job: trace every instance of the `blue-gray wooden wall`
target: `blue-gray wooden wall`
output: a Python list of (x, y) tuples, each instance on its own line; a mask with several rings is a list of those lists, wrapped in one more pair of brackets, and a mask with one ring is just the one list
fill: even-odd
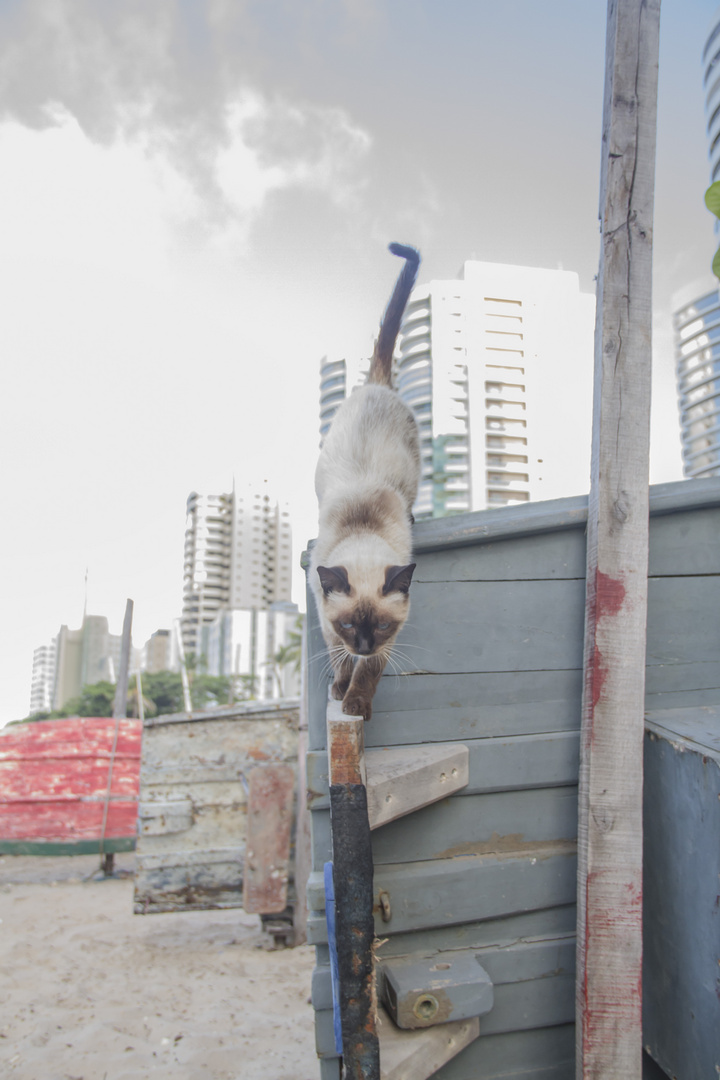
[[(416, 566), (410, 618), (396, 649), (400, 675), (388, 669), (377, 691), (373, 720), (365, 725), (366, 746), (388, 746), (463, 741), (470, 748), (470, 783), (463, 792), (377, 830), (373, 835), (376, 897), (381, 888), (390, 893), (392, 917), (386, 924), (377, 913), (376, 932), (384, 940), (379, 957), (472, 948), (495, 983), (495, 1006), (480, 1022), (481, 1037), (435, 1075), (441, 1080), (491, 1080), (498, 1077), (571, 1079), (574, 1075), (574, 971), (578, 753), (583, 649), (586, 499), (580, 498), (466, 515), (418, 524), (415, 531)], [(661, 709), (720, 703), (718, 636), (720, 613), (720, 481), (695, 481), (652, 488), (647, 671), (647, 706)], [(313, 868), (308, 890), (309, 939), (318, 945), (313, 995), (322, 1080), (337, 1080), (339, 1073), (333, 1047), (328, 959), (323, 909), (322, 864), (331, 857), (324, 719), (329, 677), (324, 647), (310, 600), (308, 646), (309, 723), (308, 790), (312, 810)]]

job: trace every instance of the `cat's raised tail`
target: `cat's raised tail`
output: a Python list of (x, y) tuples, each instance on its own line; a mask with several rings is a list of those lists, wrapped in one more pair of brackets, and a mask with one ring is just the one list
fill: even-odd
[(401, 271), (383, 317), (375, 346), (367, 379), (370, 382), (392, 387), (392, 357), (403, 314), (409, 297), (416, 281), (420, 258), (419, 252), (415, 248), (397, 243), (390, 243), (389, 248), (390, 252), (405, 259), (405, 265)]

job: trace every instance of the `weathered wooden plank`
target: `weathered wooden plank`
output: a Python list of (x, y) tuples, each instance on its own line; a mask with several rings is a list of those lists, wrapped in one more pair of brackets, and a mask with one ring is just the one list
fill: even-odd
[(297, 755), (297, 711), (287, 716), (262, 718), (252, 715), (248, 718), (216, 719), (190, 723), (155, 726), (146, 730), (143, 751), (141, 781), (143, 785), (170, 784), (179, 786), (205, 782), (238, 781), (239, 772), (246, 775), (255, 767), (264, 762), (293, 761)]
[(466, 582), (462, 589), (450, 591), (443, 582), (413, 584), (413, 617), (402, 633), (394, 652), (412, 670), (435, 672), (521, 671), (578, 668), (582, 663), (582, 627), (584, 587), (582, 579), (508, 582)]
[(468, 784), (468, 748), (461, 744), (444, 743), (440, 746), (386, 748), (367, 751), (365, 757), (367, 770), (368, 810), (371, 829), (375, 829), (421, 808), (458, 792)]
[(172, 834), (186, 831), (193, 825), (192, 802), (187, 796), (173, 799), (144, 801), (139, 804), (138, 813), (138, 834), (144, 836), (150, 836)]
[[(99, 760), (95, 757), (68, 757), (58, 760), (51, 757), (45, 757), (40, 760), (30, 758), (22, 759), (0, 760), (0, 803), (36, 801), (40, 797), (47, 802), (72, 800), (82, 798), (105, 797), (109, 770), (109, 757)], [(112, 776), (112, 794), (137, 798), (139, 784), (140, 760), (139, 756), (116, 759)]]
[[(247, 792), (254, 769), (281, 765), (296, 772), (298, 709), (285, 701), (278, 709), (263, 703), (247, 703), (222, 714), (189, 719), (170, 718), (171, 722), (154, 724), (145, 729), (141, 778), (142, 801), (152, 814), (159, 804), (167, 804), (153, 824), (142, 832), (138, 840), (135, 909), (138, 913), (242, 906), (243, 868), (248, 815)], [(179, 833), (162, 827), (162, 815), (173, 814), (172, 829), (189, 822), (189, 827)], [(175, 804), (182, 804), (186, 809), (175, 815)], [(290, 888), (289, 899), (294, 902), (294, 888)]]
[(642, 754), (647, 606), (648, 504), (652, 300), (651, 289), (652, 227), (660, 0), (609, 0), (601, 188), (602, 243), (598, 281), (591, 487), (588, 506), (587, 579), (579, 822), (577, 1022), (577, 1076), (601, 1080), (641, 1080), (642, 835)]
[(249, 776), (246, 847), (243, 887), (243, 907), (248, 913), (275, 914), (284, 911), (287, 906), (291, 837), (295, 789), (295, 770), (287, 764), (272, 764), (254, 769)]
[[(481, 1046), (487, 1038), (503, 1034), (515, 1034), (525, 1029), (538, 1029), (571, 1023), (574, 1016), (574, 940), (559, 953), (561, 964), (565, 959), (569, 965), (558, 970), (549, 969), (538, 975), (520, 976), (495, 984), (495, 998), (492, 1010), (478, 1018), (478, 1031)], [(320, 1045), (324, 1053), (332, 1053), (335, 1044), (326, 1040), (326, 1035)]]
[[(29, 841), (46, 843), (73, 842), (98, 840), (101, 834), (103, 817), (104, 799), (99, 796), (93, 801), (62, 800), (51, 802), (32, 801), (0, 803), (0, 837), (6, 842)], [(112, 838), (128, 837), (134, 839), (137, 819), (137, 800), (112, 796), (109, 804), (105, 835)]]
[(547, 940), (574, 936), (576, 924), (575, 902), (494, 918), (457, 925), (430, 927), (416, 933), (412, 931), (387, 933), (387, 923), (382, 953), (383, 957), (402, 956), (415, 952), (420, 948), (429, 953), (457, 949), (484, 949), (490, 947), (506, 947), (534, 939)]
[[(21, 761), (40, 761), (48, 759), (58, 762), (68, 759), (79, 760), (108, 760), (112, 749), (115, 723), (110, 717), (77, 717), (58, 720), (44, 721), (14, 725), (4, 728), (0, 733), (0, 762)], [(125, 758), (140, 759), (141, 750), (142, 726), (139, 720), (127, 719), (119, 723), (116, 751), (116, 760)]]
[[(584, 529), (587, 522), (587, 495), (577, 497), (511, 506), (419, 522), (415, 524), (413, 545), (415, 554), (469, 545), (577, 528)], [(716, 478), (697, 480), (687, 480), (656, 485), (650, 488), (649, 508), (652, 516), (676, 513), (699, 508), (720, 506), (720, 485)]]
[(578, 729), (582, 682), (582, 673), (579, 667), (573, 670), (523, 672), (454, 673), (450, 679), (420, 674), (382, 678), (374, 700), (373, 718), (366, 726), (365, 739), (367, 747), (423, 742), (462, 741), (492, 736), (507, 736)]
[(506, 1034), (486, 1035), (476, 1041), (464, 1052), (437, 1072), (435, 1080), (522, 1080), (573, 1080), (575, 1073), (574, 1023), (549, 1027), (515, 1031)]
[(651, 517), (649, 535), (649, 556), (648, 573), (650, 577), (708, 575), (720, 573), (720, 545), (716, 542), (720, 528), (720, 507), (707, 507), (683, 512)]
[[(428, 861), (423, 863), (377, 865), (375, 875), (375, 923), (377, 936), (505, 917), (549, 907), (568, 904), (574, 902), (576, 861), (574, 844), (573, 843), (538, 845), (528, 851), (526, 856), (514, 855), (501, 856), (483, 855)], [(313, 873), (308, 884), (308, 903), (311, 911), (323, 911), (324, 895), (321, 877)], [(390, 919), (384, 922), (378, 897), (380, 889), (390, 897)], [(314, 923), (309, 931), (308, 941), (326, 942), (324, 926)]]
[(200, 730), (208, 720), (215, 722), (223, 720), (239, 720), (244, 722), (255, 719), (268, 720), (278, 719), (292, 724), (297, 722), (297, 712), (298, 702), (296, 698), (273, 701), (244, 701), (231, 705), (195, 711), (191, 713), (183, 712), (144, 718), (144, 728), (168, 727), (177, 724), (196, 724)]
[(508, 539), (478, 543), (472, 546), (454, 547), (426, 554), (418, 558), (418, 564), (413, 577), (413, 589), (420, 582), (509, 581), (547, 579), (585, 579), (585, 539), (583, 527), (529, 536), (521, 535)]
[[(511, 792), (495, 792), (471, 796), (455, 797), (418, 811), (409, 817), (388, 824), (372, 834), (373, 859), (376, 868), (385, 863), (414, 862), (463, 856), (525, 851), (535, 844), (545, 844), (555, 841), (574, 841), (577, 834), (577, 788), (572, 786)], [(313, 811), (313, 836), (314, 865), (320, 865), (320, 858), (331, 851), (330, 824), (322, 812)]]
[(197, 858), (189, 862), (183, 853), (177, 853), (175, 865), (156, 865), (138, 861), (135, 874), (133, 911), (137, 914), (148, 914), (194, 910), (219, 909), (242, 907), (242, 861), (231, 858), (222, 858), (220, 853), (209, 852), (204, 859)]
[[(441, 581), (553, 579), (558, 578), (585, 578), (586, 566), (585, 524), (580, 528), (573, 528), (541, 534), (521, 535), (436, 551), (420, 556), (414, 576), (414, 586), (419, 582)], [(720, 573), (720, 552), (715, 541), (720, 527), (720, 506), (710, 506), (682, 513), (658, 514), (650, 519), (648, 572), (650, 576), (686, 576)]]
[[(454, 793), (465, 795), (550, 786), (574, 785), (577, 781), (579, 733), (574, 731), (469, 740), (464, 744), (441, 743), (441, 747), (460, 745), (467, 747), (469, 759), (467, 784)], [(316, 750), (307, 756), (307, 766), (309, 805), (314, 810), (328, 807), (327, 755)], [(375, 754), (392, 756), (402, 763), (406, 751), (430, 750), (434, 744), (424, 744), (423, 748), (399, 746), (391, 749), (381, 748), (366, 750), (366, 762), (372, 762)]]
[(379, 1007), (379, 1027), (381, 1058), (380, 1080), (425, 1080), (435, 1074), (440, 1067), (454, 1057), (477, 1037), (478, 1023), (476, 1018), (456, 1021), (412, 1033), (396, 1028), (383, 1008)]
[(577, 792), (574, 786), (493, 793), (453, 798), (418, 811), (409, 818), (389, 823), (373, 835), (373, 855), (376, 867), (386, 863), (422, 861), (433, 858), (444, 859), (463, 855), (505, 853), (527, 850), (530, 845), (562, 840), (574, 840), (577, 834)]
[(720, 948), (719, 889), (720, 865), (720, 705), (712, 708), (651, 713), (645, 741), (644, 834), (643, 1040), (647, 1049), (668, 1075), (710, 1077), (720, 1062), (720, 1004), (718, 984)]

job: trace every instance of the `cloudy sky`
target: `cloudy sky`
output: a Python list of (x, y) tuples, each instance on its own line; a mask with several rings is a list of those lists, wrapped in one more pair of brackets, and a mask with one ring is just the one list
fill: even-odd
[[(454, 277), (467, 257), (576, 271), (584, 291), (593, 291), (599, 248), (597, 213), (606, 8), (603, 0), (445, 0), (0, 0), (0, 342), (3, 370), (0, 412), (3, 488), (0, 723), (27, 714), (33, 647), (49, 640), (63, 623), (80, 626), (88, 569), (88, 607), (120, 632), (126, 596), (135, 599), (135, 643), (180, 614), (185, 499), (190, 491), (224, 491), (236, 483), (267, 479), (292, 506), (297, 557), (316, 527), (312, 475), (317, 447), (318, 362), (322, 355), (366, 355), (398, 266), (385, 249), (390, 239), (416, 243), (424, 253), (420, 279)], [(715, 3), (708, 0), (663, 0), (655, 232), (655, 362), (652, 481), (681, 478), (672, 367), (671, 294), (708, 271), (714, 247), (711, 220), (702, 202), (708, 176), (699, 54)]]

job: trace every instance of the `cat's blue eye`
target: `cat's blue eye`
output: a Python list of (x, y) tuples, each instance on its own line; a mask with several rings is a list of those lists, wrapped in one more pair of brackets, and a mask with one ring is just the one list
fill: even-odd
[(342, 620), (340, 624), (343, 629), (352, 629), (353, 625), (352, 622), (342, 622)]
[(387, 623), (382, 623), (378, 624), (377, 629), (382, 631), (388, 629), (390, 624), (386, 622)]

